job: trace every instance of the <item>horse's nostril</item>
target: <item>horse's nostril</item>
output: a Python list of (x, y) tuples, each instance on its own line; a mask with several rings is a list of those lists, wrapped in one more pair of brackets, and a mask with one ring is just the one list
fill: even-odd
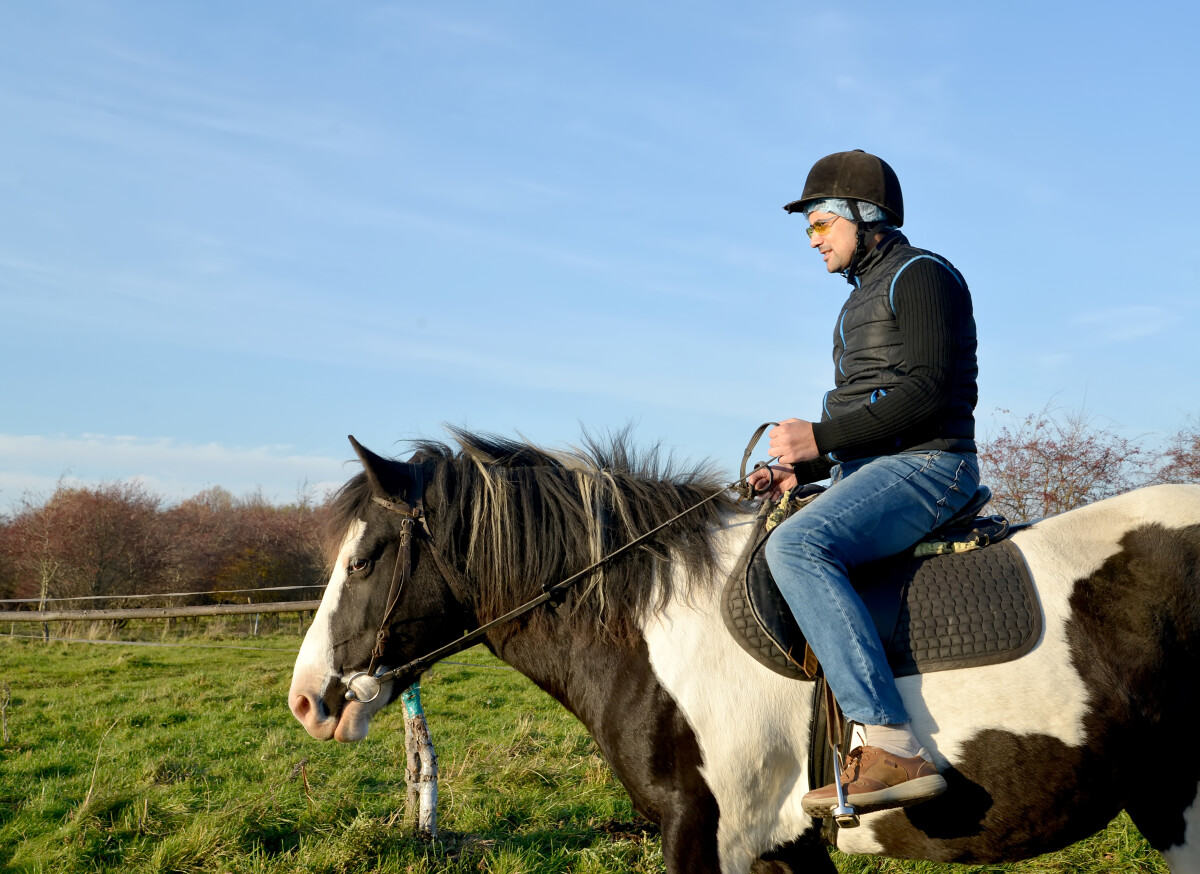
[(313, 701), (310, 696), (303, 694), (298, 694), (293, 697), (291, 708), (294, 714), (297, 719), (303, 720), (309, 715), (313, 708)]

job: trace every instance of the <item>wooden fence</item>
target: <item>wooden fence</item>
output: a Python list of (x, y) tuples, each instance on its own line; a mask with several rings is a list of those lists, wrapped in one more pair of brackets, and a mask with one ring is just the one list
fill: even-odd
[(20, 610), (0, 611), (0, 622), (33, 623), (68, 621), (103, 621), (133, 619), (154, 619), (205, 616), (236, 615), (314, 611), (320, 606), (320, 600), (167, 607), (150, 607), (80, 610)]

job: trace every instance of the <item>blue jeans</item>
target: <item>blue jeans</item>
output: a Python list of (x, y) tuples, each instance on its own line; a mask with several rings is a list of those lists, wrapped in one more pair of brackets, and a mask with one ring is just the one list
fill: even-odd
[(976, 455), (941, 451), (913, 451), (846, 462), (833, 469), (833, 485), (808, 505), (785, 521), (770, 536), (763, 551), (778, 586), (823, 668), (828, 682), (848, 719), (866, 725), (900, 724), (909, 720), (869, 612), (848, 580), (850, 567), (899, 553), (911, 547), (962, 509), (978, 488), (979, 472)]

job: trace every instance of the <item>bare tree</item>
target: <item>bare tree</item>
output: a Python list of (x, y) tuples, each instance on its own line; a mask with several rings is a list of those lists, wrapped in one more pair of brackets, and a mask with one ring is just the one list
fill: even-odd
[(167, 571), (171, 592), (208, 593), (213, 589), (237, 537), (237, 501), (229, 491), (220, 487), (212, 487), (163, 512), (160, 521), (170, 557)]
[[(320, 581), (324, 561), (318, 533), (325, 508), (302, 494), (294, 505), (275, 506), (258, 493), (237, 499), (224, 489), (214, 488), (200, 494), (163, 513), (163, 523), (171, 541), (172, 569), (179, 591), (205, 592), (220, 599), (220, 593), (279, 586), (302, 585)], [(229, 596), (235, 601), (244, 601), (245, 593)], [(294, 597), (306, 597), (300, 591)]]
[(18, 574), (17, 589), (39, 598), (43, 604), (49, 598), (75, 596), (112, 596), (157, 590), (166, 558), (157, 522), (159, 501), (136, 483), (117, 483), (85, 488), (60, 485), (48, 501), (40, 505), (27, 497), (7, 528), (6, 542)]
[(9, 596), (20, 598), (37, 598), (43, 606), (47, 599), (60, 594), (62, 556), (58, 541), (66, 523), (62, 505), (39, 502), (33, 495), (27, 494), (22, 497), (16, 513), (4, 525), (3, 548), (13, 578), (9, 587)]
[(239, 502), (236, 509), (236, 535), (214, 582), (218, 588), (227, 590), (309, 584), (318, 581), (322, 573), (323, 558), (318, 549), (318, 515), (307, 501), (281, 507), (272, 505), (258, 493)]
[(1172, 483), (1200, 483), (1200, 421), (1194, 416), (1169, 439), (1161, 455), (1160, 463), (1154, 475), (1155, 482)]
[(56, 494), (50, 503), (65, 506), (72, 520), (72, 531), (59, 542), (64, 556), (64, 572), (75, 594), (102, 596), (161, 591), (161, 582), (167, 556), (157, 522), (161, 500), (147, 493), (139, 482), (118, 482), (87, 488), (74, 489)]
[(20, 572), (17, 563), (17, 556), (19, 552), (14, 537), (14, 524), (11, 518), (0, 516), (0, 599), (6, 599), (19, 597), (18, 592)]
[[(38, 598), (42, 606), (51, 598), (189, 592), (206, 597), (222, 597), (220, 592), (319, 583), (323, 576), (325, 559), (320, 534), (327, 507), (302, 494), (294, 505), (274, 506), (258, 493), (239, 500), (223, 488), (212, 488), (176, 506), (164, 509), (159, 498), (149, 495), (138, 482), (121, 482), (85, 488), (60, 485), (48, 500), (26, 496), (13, 516), (0, 518), (0, 597)], [(308, 594), (298, 590), (293, 596), (301, 600)], [(245, 592), (231, 597), (243, 602)]]
[(1154, 457), (1134, 441), (1118, 434), (1112, 427), (1100, 425), (1084, 411), (1065, 412), (1048, 405), (1041, 412), (1019, 419), (1014, 416), (1014, 424), (1002, 426), (994, 437), (981, 441), (979, 450), (983, 479), (993, 490), (992, 509), (1015, 521), (1026, 521), (1069, 510), (1142, 485), (1150, 480)]

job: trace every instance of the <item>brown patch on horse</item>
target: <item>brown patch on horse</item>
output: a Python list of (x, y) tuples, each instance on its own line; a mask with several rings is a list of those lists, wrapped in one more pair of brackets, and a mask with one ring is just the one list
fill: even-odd
[(1162, 850), (1185, 842), (1185, 811), (1195, 802), (1200, 781), (1200, 760), (1178, 755), (1169, 767), (1151, 767), (1174, 746), (1179, 728), (1200, 718), (1200, 690), (1195, 679), (1200, 672), (1200, 525), (1172, 529), (1154, 523), (1130, 531), (1121, 539), (1121, 549), (1090, 576), (1074, 583), (1067, 632), (1073, 664), (1090, 693), (1083, 719), (1085, 742), (1076, 748), (1050, 736), (984, 730), (955, 757), (956, 766), (945, 774), (949, 788), (941, 798), (881, 817), (871, 828), (885, 855), (957, 862), (1016, 860), (1063, 847), (1096, 832), (1124, 808), (1153, 847)]

